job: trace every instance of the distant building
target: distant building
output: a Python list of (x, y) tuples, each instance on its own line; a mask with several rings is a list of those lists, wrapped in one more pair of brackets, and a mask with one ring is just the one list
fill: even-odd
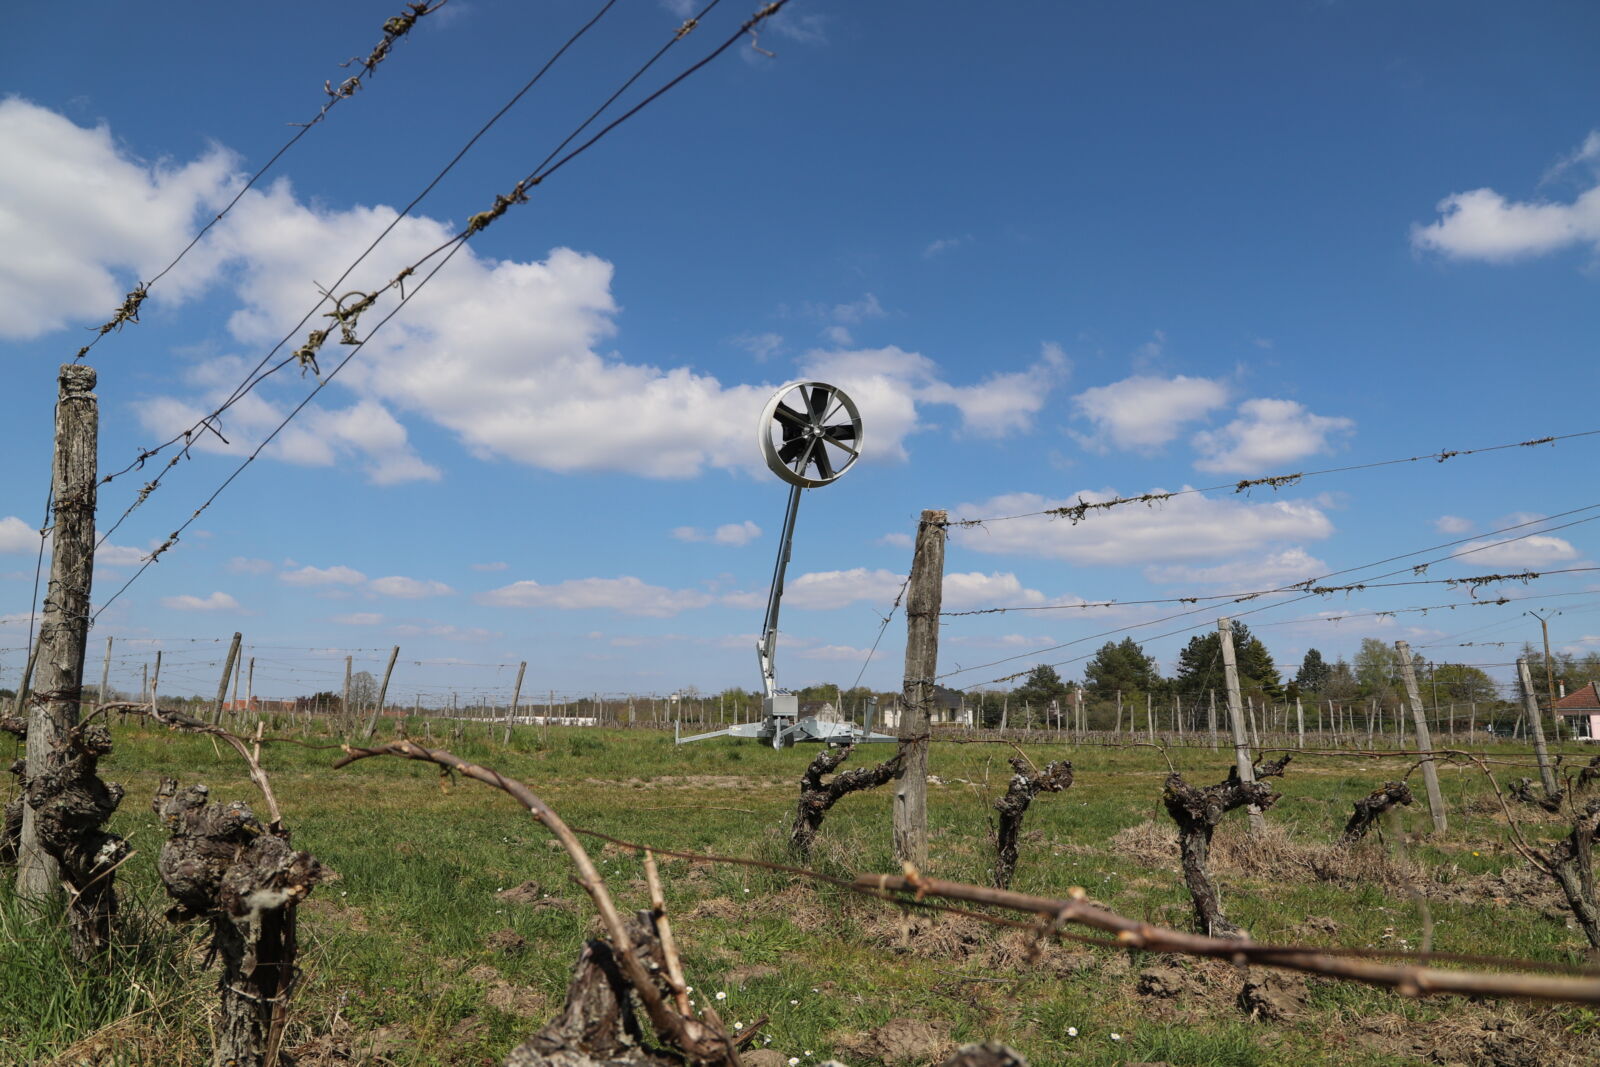
[[(935, 685), (933, 698), (929, 710), (929, 725), (960, 726), (972, 727), (975, 723), (975, 709), (966, 705), (963, 692)], [(880, 708), (878, 721), (874, 725), (875, 730), (893, 731), (899, 728), (901, 719), (901, 708), (898, 698), (893, 698)]]
[(1579, 738), (1600, 739), (1600, 694), (1595, 683), (1591, 682), (1572, 693), (1557, 700), (1554, 707), (1555, 713), (1563, 719), (1572, 736)]

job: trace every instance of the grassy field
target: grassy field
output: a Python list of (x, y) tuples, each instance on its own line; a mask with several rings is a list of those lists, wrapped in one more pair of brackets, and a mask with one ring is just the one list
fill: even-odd
[[(959, 918), (935, 919), (768, 871), (670, 861), (662, 869), (694, 996), (712, 997), (729, 1023), (771, 1016), (756, 1043), (811, 1065), (835, 1056), (849, 1064), (934, 1062), (960, 1042), (997, 1037), (1040, 1064), (1394, 1064), (1415, 1062), (1552, 1065), (1600, 1062), (1600, 1018), (1594, 1010), (1437, 998), (1414, 1002), (1379, 989), (1317, 980), (1276, 981), (1241, 1008), (1238, 993), (1260, 970), (1067, 945), (1035, 948), (1023, 934)], [(336, 753), (278, 744), (264, 758), (296, 842), (339, 873), (300, 910), (304, 982), (296, 998), (291, 1042), (300, 1064), (491, 1065), (554, 1014), (593, 912), (549, 836), (505, 795), (472, 782), (443, 783), (431, 766), (385, 759), (329, 771)], [(1506, 822), (1479, 771), (1451, 767), (1440, 772), (1452, 823), (1444, 839), (1428, 838), (1425, 803), (1389, 816), (1383, 840), (1349, 851), (1332, 847), (1354, 800), (1408, 766), (1401, 758), (1378, 761), (1304, 757), (1291, 765), (1262, 843), (1247, 842), (1242, 812), (1219, 827), (1215, 867), (1228, 916), (1263, 941), (1417, 948), (1429, 923), (1435, 950), (1581, 963), (1585, 941), (1564, 919), (1557, 892), (1508, 848)], [(0, 884), (0, 1064), (204, 1064), (215, 983), (200, 927), (170, 927), (152, 863), (162, 840), (148, 803), (162, 775), (209, 785), (215, 799), (258, 800), (235, 754), (208, 739), (125, 725), (101, 773), (129, 791), (112, 826), (138, 849), (118, 874), (129, 946), (95, 969), (69, 963), (57, 914), (31, 912)], [(779, 752), (729, 739), (675, 749), (669, 736), (647, 731), (521, 730), (507, 748), (476, 728), (441, 746), (525, 780), (573, 825), (678, 849), (782, 860), (799, 776), (814, 747)], [(1120, 912), (1175, 926), (1190, 922), (1172, 831), (1158, 800), (1165, 765), (1152, 749), (1029, 747), (1032, 759), (1072, 758), (1078, 779), (1067, 793), (1040, 796), (1029, 813), (1014, 889), (1058, 896), (1074, 885)], [(987, 883), (991, 806), (1010, 776), (1005, 745), (934, 745), (929, 792), (932, 875)], [(812, 866), (829, 873), (896, 871), (889, 845), (889, 792), (847, 796), (824, 823)], [(639, 858), (610, 846), (593, 850), (623, 907), (646, 905)], [(1222, 779), (1230, 753), (1173, 749), (1178, 768), (1199, 785)], [(1549, 841), (1563, 832), (1563, 820), (1525, 809), (1530, 837)], [(886, 748), (858, 750), (854, 764), (888, 756)]]

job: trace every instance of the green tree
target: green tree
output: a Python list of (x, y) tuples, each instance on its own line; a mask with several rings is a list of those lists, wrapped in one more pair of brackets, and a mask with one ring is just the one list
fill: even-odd
[(1332, 665), (1319, 693), (1319, 698), (1339, 702), (1352, 702), (1360, 697), (1360, 685), (1350, 664), (1341, 657)]
[(1493, 680), (1481, 669), (1468, 665), (1443, 663), (1435, 665), (1430, 672), (1419, 677), (1419, 687), (1423, 689), (1425, 699), (1429, 696), (1430, 685), (1437, 694), (1437, 702), (1443, 704), (1468, 703), (1486, 703), (1495, 701), (1498, 695)]
[(1385, 642), (1374, 638), (1363, 638), (1353, 662), (1353, 668), (1361, 697), (1384, 700), (1397, 697), (1398, 655), (1396, 649)]
[(1071, 686), (1062, 680), (1054, 668), (1045, 664), (1039, 664), (1031, 670), (1026, 680), (1013, 691), (1013, 699), (1037, 708), (1047, 707), (1051, 701), (1065, 698), (1071, 692)]
[(1164, 685), (1155, 659), (1145, 654), (1141, 646), (1130, 637), (1118, 643), (1108, 642), (1098, 650), (1085, 667), (1085, 691), (1092, 700), (1114, 700), (1117, 692), (1121, 692), (1126, 700), (1136, 693), (1140, 694), (1157, 691)]
[[(1224, 678), (1220, 634), (1214, 630), (1194, 636), (1179, 653), (1177, 671), (1173, 684), (1176, 691), (1188, 701), (1201, 700), (1209, 689), (1222, 687)], [(1272, 656), (1263, 643), (1253, 635), (1245, 623), (1233, 621), (1235, 656), (1242, 694), (1272, 701), (1283, 699), (1282, 682)]]
[(1319, 650), (1312, 648), (1306, 652), (1294, 681), (1300, 691), (1310, 694), (1320, 693), (1331, 672), (1330, 668), (1323, 658)]

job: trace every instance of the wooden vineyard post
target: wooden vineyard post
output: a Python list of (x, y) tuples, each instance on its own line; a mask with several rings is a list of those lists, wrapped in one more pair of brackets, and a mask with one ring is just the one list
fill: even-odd
[(922, 870), (927, 864), (927, 823), (926, 800), (928, 756), (928, 712), (935, 690), (947, 512), (929, 509), (921, 513), (908, 585), (906, 605), (907, 638), (899, 731), (901, 759), (892, 809), (895, 858)]
[(1432, 754), (1431, 738), (1419, 692), (1410, 647), (1405, 640), (1397, 640), (1396, 645), (1402, 679), (1411, 708), (1418, 750), (1422, 752), (1421, 763), (1428, 802), (1435, 830), (1440, 833), (1447, 831), (1447, 815), (1439, 785), (1436, 766)]
[[(253, 677), (254, 661), (255, 657), (251, 656), (248, 662), (248, 667), (246, 672), (245, 689), (245, 707), (254, 713), (255, 710), (253, 696)], [(259, 722), (259, 713), (256, 720)]]
[(512, 695), (511, 703), (508, 708), (503, 739), (503, 744), (510, 744), (512, 728), (516, 718), (520, 697), (520, 693), (524, 679), (526, 667), (526, 661), (520, 661)]
[[(53, 519), (52, 560), (40, 631), (18, 695), (26, 688), (30, 673), (38, 672), (34, 695), (26, 711), (25, 780), (30, 784), (58, 769), (67, 755), (67, 735), (79, 722), (82, 679), (90, 611), (95, 533), (98, 411), (95, 393), (96, 372), (85, 365), (67, 364), (60, 367), (52, 478)], [(24, 800), (16, 886), (20, 897), (39, 900), (61, 891), (62, 877), (58, 861), (43, 848), (34, 807)]]
[(1215, 751), (1219, 746), (1219, 740), (1216, 715), (1215, 688), (1208, 688), (1208, 714), (1207, 719), (1211, 742), (1211, 746)]
[(1531, 730), (1541, 783), (1547, 796), (1555, 796), (1557, 788), (1547, 749), (1537, 697), (1534, 691), (1526, 658), (1520, 656), (1517, 661), (1518, 676), (1523, 699), (1526, 718)]
[[(1254, 765), (1246, 732), (1233, 639), (1231, 619), (1224, 617), (1217, 622), (1223, 662), (1226, 696), (1233, 737), (1238, 775), (1241, 781), (1247, 785), (1255, 782)], [(1251, 833), (1259, 833), (1266, 828), (1261, 806), (1251, 803), (1247, 809)]]
[(345, 658), (344, 680), (341, 699), (340, 722), (341, 728), (347, 723), (351, 725), (355, 722), (354, 715), (350, 706), (353, 656), (348, 654)]
[(220, 678), (217, 692), (212, 711), (211, 721), (213, 725), (220, 725), (222, 718), (222, 710), (227, 697), (227, 688), (239, 652), (242, 636), (240, 632), (234, 632)]
[(386, 705), (386, 696), (393, 669), (399, 652), (399, 646), (393, 646), (383, 676), (375, 705), (369, 717), (363, 733), (363, 739), (370, 739), (374, 734), (378, 718)]
[(1305, 747), (1305, 721), (1303, 708), (1301, 699), (1298, 695), (1295, 700), (1295, 709), (1298, 733), (1298, 747), (1302, 749)]
[(106, 649), (102, 667), (102, 672), (98, 695), (98, 702), (103, 704), (107, 701), (109, 674), (114, 638), (107, 636)]

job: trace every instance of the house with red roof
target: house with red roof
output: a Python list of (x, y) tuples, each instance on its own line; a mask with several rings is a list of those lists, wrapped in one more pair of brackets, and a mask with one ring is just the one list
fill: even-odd
[(1562, 718), (1572, 737), (1600, 740), (1600, 689), (1592, 682), (1557, 700), (1554, 706), (1555, 713)]

